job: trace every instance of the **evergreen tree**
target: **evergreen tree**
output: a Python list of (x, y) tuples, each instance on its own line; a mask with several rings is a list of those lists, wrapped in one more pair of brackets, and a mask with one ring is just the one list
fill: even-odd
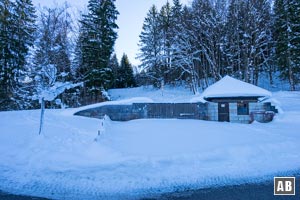
[(213, 77), (213, 80), (219, 80), (220, 78), (219, 70), (220, 66), (218, 66), (218, 58), (217, 56), (220, 50), (219, 44), (223, 41), (220, 41), (221, 37), (218, 33), (217, 25), (218, 21), (216, 11), (212, 1), (198, 0), (194, 0), (192, 6), (192, 15), (193, 13), (192, 25), (195, 36), (196, 34), (195, 43), (200, 53), (201, 60), (198, 63), (199, 72), (200, 78), (204, 78), (206, 87), (208, 84), (208, 79)]
[(0, 50), (1, 48), (0, 57), (0, 79), (1, 83), (0, 100), (1, 109), (7, 109), (10, 100), (11, 94), (12, 94), (10, 90), (12, 78), (12, 70), (13, 72), (10, 59), (11, 60), (13, 56), (11, 51), (10, 46), (12, 43), (11, 39), (12, 41), (11, 35), (12, 33), (10, 24), (11, 25), (13, 22), (12, 9), (13, 5), (11, 1), (7, 0), (2, 0), (4, 1), (0, 1)]
[(170, 24), (171, 22), (170, 29), (170, 35), (169, 39), (170, 45), (171, 54), (170, 59), (170, 69), (171, 67), (169, 74), (171, 81), (174, 82), (181, 80), (181, 73), (180, 66), (179, 68), (176, 64), (176, 60), (175, 59), (174, 54), (176, 51), (177, 47), (177, 43), (178, 35), (182, 29), (181, 28), (183, 21), (182, 22), (183, 16), (183, 7), (180, 1), (181, 0), (173, 0), (173, 5), (171, 8), (171, 13)]
[(16, 16), (17, 20), (15, 28), (15, 49), (16, 65), (18, 69), (15, 75), (16, 76), (15, 81), (13, 88), (14, 96), (14, 100), (17, 104), (19, 109), (24, 109), (33, 108), (33, 105), (31, 101), (28, 96), (28, 92), (26, 83), (24, 88), (24, 82), (28, 81), (28, 67), (33, 63), (28, 62), (28, 59), (31, 55), (32, 50), (34, 45), (36, 29), (37, 29), (36, 24), (36, 11), (31, 0), (16, 0), (14, 5), (14, 12)]
[(162, 77), (163, 75), (163, 82), (166, 84), (172, 81), (171, 73), (171, 68), (172, 68), (171, 64), (172, 56), (172, 24), (172, 8), (169, 2), (168, 2), (164, 5), (163, 5), (158, 16), (160, 34), (159, 38), (161, 47), (160, 49), (161, 51), (160, 55), (161, 59), (160, 58), (161, 62), (160, 66), (162, 73), (163, 71)]
[(171, 32), (171, 36), (170, 41), (171, 39), (171, 45), (175, 43), (176, 39), (176, 36), (180, 30), (179, 28), (182, 22), (182, 5), (180, 1), (181, 0), (173, 0), (173, 6), (171, 8), (171, 20), (170, 18), (171, 23), (170, 32)]
[(173, 0), (173, 5), (171, 9), (171, 28), (172, 36), (176, 35), (176, 34), (178, 31), (177, 27), (179, 26), (182, 21), (181, 19), (182, 13), (182, 5), (180, 1), (181, 0)]
[(126, 54), (123, 54), (118, 72), (117, 81), (117, 87), (120, 88), (134, 87), (136, 85), (133, 73), (132, 65), (130, 63), (128, 58)]
[(225, 51), (227, 56), (227, 60), (226, 73), (233, 76), (234, 74), (236, 78), (242, 79), (242, 72), (241, 51), (241, 35), (240, 31), (242, 24), (242, 20), (240, 14), (241, 10), (240, 6), (241, 6), (238, 0), (231, 0), (229, 4), (227, 20), (226, 29), (226, 36)]
[[(277, 61), (282, 78), (289, 80), (292, 91), (300, 81), (300, 49), (299, 42), (300, 0), (276, 0), (274, 6), (274, 16), (271, 9), (272, 1), (268, 0), (193, 0), (190, 6), (182, 7), (179, 0), (173, 0), (173, 7), (167, 2), (158, 13), (153, 5), (145, 18), (143, 29), (140, 35), (140, 58), (142, 62), (141, 66), (145, 75), (152, 78), (154, 84), (169, 83), (178, 80), (182, 80), (188, 83), (194, 92), (197, 92), (197, 87), (202, 86), (203, 89), (210, 85), (212, 81), (220, 79), (225, 73), (245, 81), (257, 85), (262, 72), (269, 75), (271, 85), (273, 82), (274, 60)], [(276, 53), (274, 56), (274, 43), (276, 48)]]
[(116, 29), (118, 28), (116, 23), (118, 12), (115, 5), (115, 0), (89, 0), (88, 5), (88, 13), (82, 16), (79, 40), (77, 45), (80, 49), (78, 57), (79, 61), (79, 65), (77, 71), (80, 72), (82, 78), (85, 84), (85, 90), (83, 95), (87, 95), (90, 96), (91, 101), (97, 101), (101, 100), (101, 90), (113, 87), (113, 76), (112, 69), (108, 67), (109, 62), (117, 35)]
[(194, 35), (195, 32), (192, 31), (192, 14), (191, 9), (184, 5), (182, 13), (182, 24), (178, 28), (179, 32), (178, 32), (176, 37), (176, 41), (174, 45), (174, 53), (173, 58), (174, 56), (173, 66), (176, 66), (177, 70), (178, 70), (179, 74), (178, 80), (183, 80), (187, 82), (191, 89), (195, 95), (198, 91), (199, 79), (199, 75), (197, 69), (197, 64), (200, 60), (200, 55), (199, 57), (200, 52), (194, 43), (196, 41), (197, 35)]
[(291, 32), (291, 38), (290, 36), (291, 42), (291, 52), (291, 59), (292, 71), (290, 76), (291, 76), (293, 80), (291, 85), (295, 85), (291, 88), (293, 89), (297, 89), (295, 88), (300, 82), (300, 1), (296, 0), (291, 0), (289, 13), (291, 17), (291, 28), (290, 26)]
[[(24, 68), (26, 64), (26, 57), (28, 56), (28, 52), (33, 45), (35, 40), (34, 35), (35, 30), (36, 32), (36, 27), (35, 23), (36, 21), (36, 17), (37, 17), (35, 13), (36, 12), (31, 0), (16, 0), (15, 5), (15, 12), (17, 16), (18, 20), (16, 26), (16, 33), (15, 31), (16, 37), (16, 65), (20, 67)], [(20, 73), (20, 71), (17, 72)]]
[(24, 78), (24, 74), (27, 56), (30, 48), (32, 47), (34, 39), (35, 23), (35, 10), (31, 0), (17, 0), (13, 2), (8, 0), (0, 1), (0, 47), (1, 51), (0, 56), (0, 81), (1, 87), (0, 91), (1, 101), (0, 105), (1, 109), (18, 108), (23, 108), (17, 90), (20, 81)]
[(113, 72), (113, 84), (112, 88), (117, 88), (118, 86), (119, 79), (118, 81), (119, 73), (119, 67), (120, 69), (119, 63), (117, 57), (118, 56), (114, 53), (111, 57), (109, 63), (109, 68), (111, 68)]
[(300, 9), (300, 2), (296, 0), (276, 0), (274, 6), (275, 21), (274, 28), (274, 32), (276, 47), (276, 52), (277, 62), (282, 78), (288, 80), (290, 84), (290, 88), (292, 91), (295, 90), (296, 85), (299, 81), (300, 67)]
[(226, 53), (224, 50), (226, 39), (225, 34), (226, 36), (226, 23), (228, 12), (228, 0), (215, 0), (214, 7), (213, 9), (215, 10), (213, 15), (214, 23), (215, 24), (212, 28), (212, 33), (214, 40), (213, 45), (214, 47), (215, 61), (217, 80), (223, 75), (226, 73)]
[(272, 47), (271, 14), (271, 8), (270, 1), (266, 0), (247, 0), (243, 1), (231, 0), (229, 6), (229, 10), (226, 28), (226, 36), (225, 51), (227, 55), (228, 67), (227, 73), (231, 74), (242, 80), (258, 85), (259, 74), (265, 69), (269, 69)]
[(249, 65), (250, 73), (249, 82), (255, 85), (258, 85), (259, 75), (262, 71), (269, 71), (271, 64), (272, 41), (273, 40), (272, 36), (271, 23), (271, 5), (269, 0), (250, 0), (250, 21), (251, 27), (249, 32), (251, 40), (249, 47), (248, 45), (249, 53)]
[(148, 12), (146, 17), (144, 20), (142, 31), (140, 35), (140, 40), (139, 44), (140, 48), (140, 53), (137, 57), (141, 59), (142, 64), (140, 66), (147, 75), (151, 81), (155, 86), (159, 86), (164, 80), (164, 73), (161, 67), (162, 63), (161, 56), (161, 32), (158, 17), (159, 14), (155, 5), (153, 5)]

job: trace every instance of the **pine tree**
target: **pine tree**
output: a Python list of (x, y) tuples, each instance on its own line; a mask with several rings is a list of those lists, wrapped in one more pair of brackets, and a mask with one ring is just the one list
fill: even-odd
[(36, 17), (37, 17), (35, 13), (36, 12), (31, 0), (16, 0), (15, 5), (15, 12), (17, 16), (18, 20), (16, 26), (16, 33), (15, 31), (16, 37), (16, 65), (20, 67), (24, 68), (26, 64), (26, 58), (28, 54), (29, 49), (33, 46), (34, 42), (34, 32), (36, 31), (36, 27), (35, 23), (36, 21)]
[(292, 71), (290, 76), (295, 80), (292, 81), (295, 86), (291, 88), (296, 90), (296, 84), (297, 86), (300, 82), (300, 1), (296, 0), (291, 0), (290, 5), (289, 15), (291, 16), (291, 25), (290, 27), (291, 31), (291, 35), (290, 39), (291, 39), (290, 45), (291, 43), (291, 48), (290, 53), (291, 51), (291, 57)]
[(15, 0), (15, 13), (18, 19), (16, 26), (15, 36), (16, 42), (15, 41), (16, 55), (16, 65), (20, 68), (16, 72), (17, 81), (15, 82), (13, 91), (14, 93), (14, 100), (18, 105), (18, 109), (26, 109), (34, 107), (32, 103), (27, 95), (28, 93), (27, 89), (24, 89), (24, 79), (28, 78), (27, 69), (32, 63), (28, 63), (28, 58), (31, 54), (31, 50), (34, 46), (35, 34), (37, 28), (36, 25), (36, 11), (31, 0)]
[(249, 48), (249, 58), (250, 78), (249, 82), (255, 85), (258, 85), (259, 75), (262, 71), (268, 71), (271, 66), (271, 60), (272, 42), (271, 17), (271, 5), (269, 0), (250, 0), (250, 21), (251, 27), (249, 32), (251, 40)]
[(26, 58), (28, 55), (29, 49), (33, 46), (35, 26), (35, 10), (31, 0), (17, 0), (13, 2), (8, 0), (0, 1), (0, 47), (1, 51), (0, 56), (0, 79), (1, 89), (0, 94), (2, 102), (0, 104), (1, 109), (19, 108), (23, 108), (17, 89), (21, 80), (24, 79), (24, 74), (26, 62)]
[(155, 5), (153, 5), (148, 12), (144, 20), (142, 31), (139, 37), (140, 37), (139, 45), (140, 47), (140, 53), (138, 56), (142, 63), (140, 66), (150, 79), (155, 86), (159, 86), (164, 80), (163, 72), (161, 67), (162, 63), (161, 56), (161, 32), (158, 17), (159, 14)]
[(174, 44), (176, 40), (176, 36), (179, 31), (179, 26), (181, 25), (182, 21), (182, 5), (180, 1), (181, 0), (173, 0), (173, 6), (171, 8), (171, 26), (170, 30), (171, 32), (171, 36), (170, 41), (171, 39), (171, 44)]
[(226, 37), (225, 50), (227, 57), (227, 62), (226, 73), (233, 76), (233, 75), (237, 78), (242, 79), (242, 72), (241, 51), (241, 36), (240, 31), (242, 24), (242, 20), (240, 16), (240, 10), (241, 10), (239, 1), (237, 0), (231, 0), (229, 4), (227, 21), (226, 28)]
[(164, 5), (163, 5), (158, 16), (160, 35), (161, 36), (159, 36), (161, 48), (160, 47), (161, 53), (160, 52), (161, 59), (161, 63), (160, 67), (163, 74), (162, 73), (163, 78), (163, 82), (166, 84), (172, 82), (172, 78), (170, 72), (171, 72), (172, 48), (172, 19), (172, 10), (171, 6), (169, 2), (168, 2)]
[(276, 47), (276, 52), (277, 62), (282, 78), (288, 80), (290, 84), (290, 88), (292, 91), (296, 89), (296, 86), (299, 81), (300, 67), (300, 27), (300, 5), (299, 1), (295, 0), (276, 0), (274, 6), (275, 22), (274, 27), (274, 32)]
[(12, 43), (11, 39), (11, 26), (10, 26), (13, 22), (12, 9), (13, 5), (11, 1), (7, 0), (3, 0), (5, 1), (0, 1), (0, 50), (1, 48), (0, 57), (0, 79), (1, 83), (0, 100), (1, 109), (7, 109), (10, 99), (11, 93), (10, 89), (12, 77), (12, 70), (10, 64), (10, 60), (11, 60), (13, 56), (10, 48), (9, 48)]
[(171, 20), (170, 33), (170, 40), (169, 38), (170, 44), (171, 53), (170, 60), (171, 64), (170, 65), (170, 69), (171, 67), (169, 74), (170, 72), (171, 81), (175, 82), (181, 80), (181, 73), (180, 66), (179, 68), (176, 64), (176, 59), (174, 56), (174, 52), (175, 54), (177, 48), (177, 44), (178, 34), (180, 34), (181, 28), (183, 21), (182, 22), (183, 16), (183, 7), (180, 1), (181, 0), (173, 0), (173, 5), (171, 8), (171, 17), (170, 22)]
[(171, 27), (173, 35), (176, 34), (177, 30), (176, 32), (176, 26), (180, 24), (181, 23), (182, 9), (182, 5), (180, 1), (181, 0), (173, 0), (173, 5), (171, 9), (172, 9), (171, 12), (171, 25), (172, 23)]
[(216, 0), (214, 4), (214, 24), (215, 24), (212, 28), (212, 32), (214, 40), (213, 44), (214, 48), (215, 59), (216, 67), (217, 81), (223, 75), (226, 73), (226, 53), (224, 48), (226, 41), (226, 36), (225, 38), (226, 30), (226, 23), (228, 12), (228, 0)]
[(79, 69), (78, 69), (85, 84), (85, 91), (83, 95), (90, 95), (92, 101), (97, 101), (101, 100), (101, 90), (113, 87), (113, 74), (111, 69), (108, 64), (113, 51), (114, 44), (117, 37), (117, 33), (116, 30), (118, 27), (116, 23), (118, 12), (115, 5), (115, 0), (89, 0), (88, 5), (88, 13), (82, 16), (80, 31), (79, 42), (78, 46), (80, 49), (80, 54)]
[(108, 65), (110, 69), (111, 68), (113, 72), (113, 84), (112, 88), (117, 88), (118, 86), (119, 68), (120, 68), (118, 60), (117, 55), (114, 53), (111, 57)]
[(122, 54), (124, 55), (122, 56), (120, 66), (118, 70), (117, 83), (117, 87), (120, 88), (134, 87), (136, 84), (135, 85), (135, 80), (134, 78), (132, 66), (129, 61), (128, 57), (126, 54)]
[[(159, 85), (164, 82), (168, 83), (173, 81), (182, 80), (188, 83), (196, 94), (197, 89), (200, 85), (203, 89), (210, 85), (211, 81), (216, 81), (226, 74), (232, 75), (240, 79), (257, 85), (261, 72), (267, 72), (270, 77), (270, 81), (272, 84), (272, 73), (274, 69), (272, 60), (274, 52), (273, 43), (274, 36), (278, 38), (277, 52), (276, 57), (279, 57), (279, 63), (286, 63), (280, 67), (282, 76), (288, 79), (293, 87), (299, 82), (299, 23), (299, 6), (300, 2), (296, 0), (278, 0), (278, 2), (282, 2), (285, 13), (274, 17), (282, 24), (273, 27), (278, 27), (277, 31), (272, 32), (272, 20), (271, 9), (272, 1), (268, 0), (193, 0), (190, 6), (182, 7), (179, 0), (173, 0), (173, 5), (170, 9), (170, 3), (165, 4), (159, 13), (154, 5), (152, 6), (145, 19), (143, 29), (140, 35), (140, 53), (139, 57), (142, 62), (141, 66), (145, 75), (152, 78), (152, 83)], [(289, 38), (289, 42), (285, 42), (285, 37)], [(284, 48), (289, 49), (286, 52)], [(284, 23), (288, 19), (288, 23)], [(275, 6), (276, 11), (276, 1)]]
[(227, 56), (228, 65), (227, 63), (228, 68), (227, 73), (235, 76), (240, 79), (257, 85), (258, 83), (259, 75), (263, 69), (269, 68), (272, 48), (271, 13), (271, 6), (269, 0), (244, 0), (246, 1), (230, 0), (226, 29), (225, 51)]

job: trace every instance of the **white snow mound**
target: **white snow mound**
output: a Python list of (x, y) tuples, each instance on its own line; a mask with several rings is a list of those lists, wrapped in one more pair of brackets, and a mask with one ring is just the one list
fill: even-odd
[(208, 87), (202, 94), (203, 98), (224, 97), (271, 97), (272, 93), (266, 90), (256, 86), (236, 79), (229, 76), (226, 76), (214, 84)]

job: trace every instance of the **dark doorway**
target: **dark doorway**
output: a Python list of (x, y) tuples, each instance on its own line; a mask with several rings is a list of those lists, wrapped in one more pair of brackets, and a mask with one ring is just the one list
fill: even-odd
[(218, 105), (218, 121), (222, 122), (226, 121), (227, 122), (231, 121), (229, 119), (229, 103), (219, 102)]

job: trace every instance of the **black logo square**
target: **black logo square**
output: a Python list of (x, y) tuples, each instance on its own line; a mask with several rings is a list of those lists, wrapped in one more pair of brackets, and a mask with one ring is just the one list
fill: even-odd
[(295, 177), (274, 177), (274, 195), (295, 195)]

